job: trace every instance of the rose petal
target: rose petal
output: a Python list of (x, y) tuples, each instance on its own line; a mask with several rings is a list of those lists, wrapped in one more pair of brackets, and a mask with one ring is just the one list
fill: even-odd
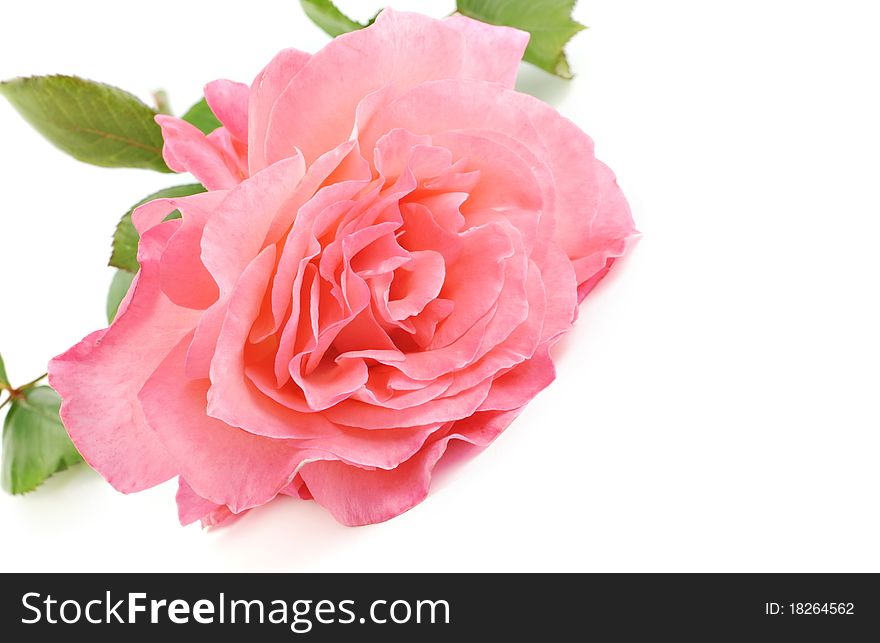
[(466, 51), (463, 60), (463, 67), (460, 73), (462, 78), (498, 82), (512, 89), (515, 83), (518, 70), (530, 37), (528, 32), (509, 27), (492, 25), (460, 15), (454, 15), (444, 19), (443, 24), (459, 31), (465, 38)]
[(185, 381), (184, 364), (187, 346), (191, 337), (187, 335), (169, 354), (147, 381), (139, 395), (150, 428), (155, 432), (177, 464), (180, 474), (198, 495), (217, 504), (227, 505), (234, 514), (268, 502), (290, 483), (299, 465), (309, 457), (321, 457), (319, 453), (298, 447), (294, 443), (257, 436), (205, 415), (205, 406), (210, 382), (203, 380)]
[(374, 115), (369, 124), (358, 133), (362, 147), (367, 148), (385, 131), (391, 128), (404, 128), (416, 134), (430, 134), (436, 142), (440, 134), (452, 130), (481, 130), (498, 132), (527, 146), (532, 153), (546, 164), (552, 174), (556, 198), (552, 215), (555, 221), (554, 238), (574, 262), (578, 283), (583, 283), (604, 266), (608, 258), (622, 254), (627, 239), (635, 233), (629, 210), (609, 170), (594, 158), (592, 140), (575, 125), (548, 105), (530, 96), (505, 89), (501, 85), (462, 80), (438, 80), (423, 83), (403, 93)]
[(324, 411), (325, 416), (337, 423), (362, 427), (366, 429), (389, 429), (403, 426), (446, 422), (465, 418), (472, 414), (486, 398), (491, 387), (491, 381), (485, 381), (456, 396), (433, 399), (417, 406), (399, 409), (388, 408), (364, 403), (353, 399), (348, 399)]
[[(595, 214), (592, 220), (587, 240), (580, 248), (577, 256), (572, 259), (579, 285), (583, 284), (604, 270), (599, 279), (606, 273), (613, 259), (623, 255), (629, 242), (636, 234), (629, 206), (622, 193), (611, 170), (601, 162), (597, 161), (595, 165), (598, 194)], [(595, 278), (590, 286), (583, 289), (584, 296), (599, 280)]]
[(71, 438), (86, 461), (116, 488), (126, 493), (147, 489), (179, 473), (163, 442), (147, 428), (137, 393), (169, 352), (195, 325), (199, 312), (173, 305), (160, 289), (157, 261), (172, 234), (179, 228), (181, 221), (170, 221), (148, 230), (141, 239), (139, 253), (141, 269), (128, 305), (108, 329), (91, 334), (65, 353), (52, 360), (49, 366), (49, 382), (62, 398), (61, 416)]
[(622, 194), (610, 169), (594, 157), (593, 142), (583, 131), (547, 104), (531, 96), (513, 92), (510, 99), (528, 114), (546, 152), (544, 158), (553, 173), (557, 195), (557, 209), (555, 239), (573, 261), (578, 283), (583, 283), (604, 267), (608, 258), (622, 255), (628, 238), (636, 233), (628, 204)]
[(248, 143), (248, 112), (250, 89), (247, 85), (227, 80), (216, 80), (206, 85), (204, 89), (205, 99), (214, 114), (228, 132), (235, 138), (244, 143)]
[(179, 485), (176, 500), (178, 507), (178, 514), (180, 523), (185, 526), (200, 519), (203, 528), (208, 528), (230, 523), (244, 515), (245, 511), (238, 514), (232, 513), (226, 505), (219, 505), (203, 498), (196, 493), (181, 476), (178, 480)]
[(393, 319), (400, 320), (419, 314), (429, 302), (433, 300), (440, 294), (445, 278), (445, 265), (442, 255), (433, 251), (418, 251), (411, 254), (411, 261), (401, 266), (395, 273), (390, 286), (390, 299), (388, 303), (388, 311)]
[(293, 157), (259, 173), (229, 192), (206, 223), (201, 242), (202, 262), (219, 288), (219, 297), (200, 319), (187, 359), (186, 371), (189, 378), (207, 377), (208, 371), (222, 323), (225, 317), (229, 297), (239, 277), (252, 258), (260, 252), (275, 217), (290, 204), (290, 197), (304, 173), (301, 157)]
[(388, 87), (390, 78), (397, 92), (430, 79), (457, 77), (461, 72), (465, 38), (458, 31), (419, 14), (401, 13), (385, 9), (371, 27), (339, 36), (312, 57), (292, 79), (273, 107), (266, 136), (267, 163), (271, 163), (288, 156), (298, 147), (309, 164), (324, 152), (346, 140), (351, 133), (358, 103), (371, 92)]
[(200, 245), (204, 227), (210, 216), (226, 196), (225, 191), (211, 191), (176, 200), (170, 201), (169, 205), (175, 205), (181, 212), (182, 224), (170, 238), (160, 260), (160, 274), (162, 289), (172, 302), (180, 306), (202, 310), (206, 309), (217, 299), (219, 292), (215, 282), (202, 263), (200, 256)]
[(606, 276), (615, 260), (614, 258), (609, 258), (603, 268), (602, 268), (590, 278), (586, 281), (578, 286), (577, 293), (579, 303), (583, 301), (584, 299), (601, 280)]
[(506, 260), (514, 255), (515, 249), (508, 226), (494, 222), (470, 229), (460, 235), (460, 244), (458, 258), (446, 266), (446, 281), (440, 293), (441, 297), (455, 302), (455, 308), (447, 319), (438, 328), (432, 343), (434, 347), (443, 347), (459, 338), (483, 316), (497, 300), (505, 283)]
[(438, 434), (414, 456), (393, 470), (367, 470), (337, 462), (327, 461), (313, 462), (303, 466), (300, 473), (314, 499), (330, 511), (339, 522), (351, 527), (382, 522), (405, 512), (423, 500), (427, 494), (434, 468), (446, 450), (450, 441), (459, 440), (481, 447), (488, 445), (518, 414), (518, 410), (502, 413), (478, 413), (461, 422), (457, 422), (446, 435)]
[[(411, 454), (435, 428), (433, 420), (420, 421), (422, 417), (429, 417), (430, 412), (411, 415), (417, 419), (408, 423), (405, 416), (390, 428), (412, 427), (395, 432), (382, 432), (381, 436), (369, 437), (363, 432), (336, 425), (324, 414), (296, 412), (283, 406), (260, 390), (245, 376), (243, 348), (251, 319), (256, 313), (259, 294), (264, 288), (274, 264), (274, 247), (268, 247), (245, 271), (230, 301), (228, 312), (211, 366), (211, 385), (207, 395), (207, 414), (232, 426), (240, 427), (255, 435), (296, 438), (302, 447), (311, 446), (322, 449), (324, 453), (368, 466), (392, 467)], [(348, 426), (366, 426), (355, 421)], [(474, 407), (479, 403), (471, 400)]]
[(169, 167), (176, 172), (190, 172), (209, 190), (229, 189), (240, 183), (243, 177), (238, 171), (238, 158), (231, 158), (219, 147), (211, 142), (198, 128), (178, 118), (165, 115), (156, 115), (155, 120), (161, 127), (164, 141), (163, 156)]
[(453, 396), (518, 365), (532, 357), (541, 345), (541, 337), (548, 306), (547, 289), (536, 266), (530, 263), (524, 291), (516, 291), (509, 298), (510, 292), (505, 294), (507, 312), (499, 316), (497, 311), (482, 338), (493, 338), (475, 357), (474, 362), (454, 373), (454, 381), (444, 395)]
[(546, 286), (546, 312), (540, 339), (540, 343), (553, 343), (562, 334), (570, 329), (577, 314), (576, 280), (574, 270), (564, 251), (555, 244), (550, 244), (545, 254), (540, 270), (541, 277)]
[(507, 411), (519, 408), (526, 404), (555, 379), (555, 367), (545, 346), (536, 353), (507, 372), (494, 379), (490, 393), (480, 406), (478, 411)]
[(249, 117), (248, 128), (249, 174), (253, 175), (267, 166), (265, 150), (266, 135), (272, 108), (281, 93), (290, 81), (309, 60), (311, 55), (291, 48), (283, 50), (261, 71), (252, 84), (249, 96), (248, 113)]

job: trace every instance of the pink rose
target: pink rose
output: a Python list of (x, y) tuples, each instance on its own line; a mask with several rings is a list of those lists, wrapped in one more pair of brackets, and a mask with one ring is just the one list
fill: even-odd
[[(385, 10), (372, 27), (337, 38), (314, 56), (291, 50), (280, 53), (249, 87), (223, 80), (207, 86), (207, 99), (224, 126), (207, 137), (180, 120), (160, 116), (169, 166), (191, 172), (211, 190), (191, 197), (155, 200), (137, 210), (140, 271), (113, 325), (90, 335), (50, 364), (50, 382), (63, 397), (63, 421), (84, 458), (121, 492), (140, 491), (178, 475), (180, 521), (215, 525), (284, 494), (317, 501), (348, 526), (382, 521), (404, 512), (425, 498), (433, 469), (452, 440), (485, 448), (555, 376), (549, 349), (572, 325), (579, 303), (621, 253), (634, 230), (629, 210), (610, 170), (594, 158), (592, 140), (549, 106), (512, 88), (528, 34), (455, 16), (442, 21)], [(177, 208), (183, 218), (164, 221)]]

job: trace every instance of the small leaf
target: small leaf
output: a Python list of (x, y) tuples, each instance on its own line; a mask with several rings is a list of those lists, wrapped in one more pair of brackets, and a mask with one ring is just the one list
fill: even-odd
[(104, 167), (135, 167), (170, 172), (162, 157), (163, 141), (160, 128), (154, 121), (155, 111), (129, 93), (108, 85), (70, 76), (53, 75), (14, 79), (0, 83), (0, 91), (29, 123), (55, 146), (81, 161)]
[(40, 386), (26, 391), (14, 400), (5, 420), (3, 435), (2, 472), (0, 479), (5, 490), (14, 494), (22, 494), (33, 490), (53, 474), (81, 462), (82, 458), (70, 440), (59, 417), (60, 398), (49, 386)]
[(108, 265), (134, 273), (138, 271), (137, 251), (139, 239), (139, 235), (132, 222), (131, 215), (134, 209), (154, 199), (188, 196), (206, 191), (201, 184), (185, 184), (164, 189), (152, 194), (135, 204), (121, 219), (117, 225), (113, 238), (113, 251)]
[(112, 323), (115, 317), (120, 304), (128, 291), (134, 278), (135, 274), (126, 270), (117, 270), (114, 275), (110, 285), (107, 297), (106, 311), (108, 323)]
[(345, 15), (335, 6), (331, 0), (300, 0), (303, 9), (309, 18), (318, 26), (333, 37), (363, 28), (372, 24), (372, 20), (366, 25), (353, 20)]
[(204, 98), (203, 98), (193, 105), (181, 118), (185, 121), (195, 126), (205, 134), (209, 134), (222, 125), (214, 114)]
[(1, 354), (0, 357), (0, 390), (5, 389), (11, 388), (5, 368), (5, 365)]
[(531, 36), (524, 59), (546, 71), (566, 79), (573, 78), (563, 48), (572, 37), (586, 27), (570, 17), (577, 0), (457, 0), (457, 11), (466, 16), (492, 24), (510, 26), (529, 32)]

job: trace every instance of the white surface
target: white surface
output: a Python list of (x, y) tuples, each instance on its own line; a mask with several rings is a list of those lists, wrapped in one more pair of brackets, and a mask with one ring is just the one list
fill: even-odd
[[(645, 238), (583, 305), (580, 321), (558, 351), (559, 378), (489, 450), (437, 482), (427, 502), (387, 524), (345, 529), (314, 503), (281, 500), (211, 534), (177, 525), (173, 482), (134, 496), (119, 495), (85, 467), (58, 476), (28, 498), (0, 497), (0, 570), (407, 570), (631, 570), (878, 571), (880, 383), (880, 238), (880, 102), (876, 74), (880, 51), (876, 10), (870, 2), (581, 0), (576, 14), (592, 28), (574, 40), (569, 53), (578, 79), (568, 84), (524, 66), (521, 84), (557, 105), (595, 138), (599, 155), (617, 172)], [(51, 357), (103, 323), (109, 237), (120, 214), (141, 196), (182, 178), (135, 170), (107, 170), (80, 164), (51, 148), (0, 100), (0, 276), (0, 347), (15, 382), (36, 376)], [(154, 0), (136, 12), (124, 2), (6, 2), (0, 9), (0, 78), (62, 71), (117, 84), (147, 98), (152, 88), (165, 87), (179, 111), (197, 99), (202, 83), (222, 76), (247, 82), (276, 51), (290, 45), (314, 52), (327, 38), (303, 16), (294, 0), (201, 3)], [(452, 2), (394, 2), (439, 16), (451, 11)], [(382, 3), (340, 2), (365, 18)]]

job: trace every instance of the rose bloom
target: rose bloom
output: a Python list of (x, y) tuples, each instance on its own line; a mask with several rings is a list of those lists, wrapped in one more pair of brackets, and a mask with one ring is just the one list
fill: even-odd
[[(456, 16), (441, 21), (385, 10), (370, 28), (337, 37), (316, 55), (284, 50), (248, 86), (224, 80), (207, 85), (205, 98), (224, 126), (207, 136), (178, 118), (158, 116), (165, 138), (164, 156), (172, 170), (192, 172), (210, 191), (190, 197), (154, 200), (135, 211), (141, 268), (112, 325), (88, 336), (50, 364), (50, 382), (63, 398), (61, 414), (71, 438), (88, 463), (121, 492), (135, 492), (179, 476), (178, 506), (181, 523), (219, 524), (282, 495), (315, 500), (346, 526), (381, 522), (412, 508), (426, 496), (433, 469), (453, 441), (479, 449), (489, 445), (555, 376), (549, 350), (576, 318), (578, 303), (605, 274), (634, 231), (630, 211), (610, 169), (595, 159), (591, 139), (547, 104), (512, 89), (529, 34)], [(183, 218), (165, 220), (176, 209)]]

